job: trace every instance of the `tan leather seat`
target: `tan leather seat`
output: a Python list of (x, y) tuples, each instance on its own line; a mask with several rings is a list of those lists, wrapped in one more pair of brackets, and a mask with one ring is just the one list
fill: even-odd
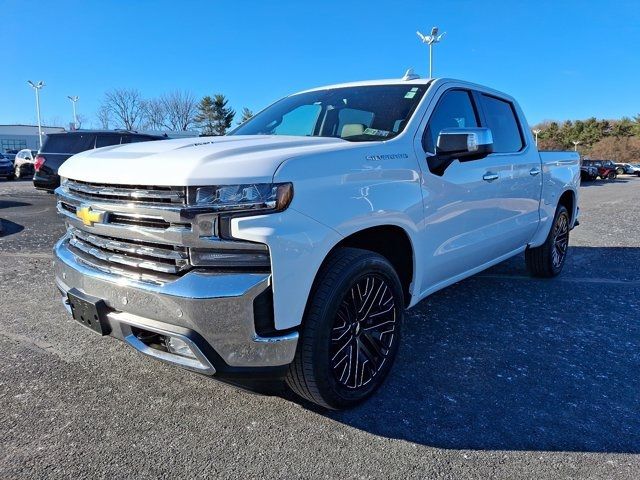
[(365, 129), (365, 125), (361, 124), (345, 124), (342, 128), (340, 136), (343, 138), (351, 136), (362, 135)]

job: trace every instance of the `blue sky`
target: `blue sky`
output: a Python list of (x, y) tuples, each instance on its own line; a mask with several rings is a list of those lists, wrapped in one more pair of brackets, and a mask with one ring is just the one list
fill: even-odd
[(240, 1), (54, 1), (0, 0), (0, 42), (3, 61), (0, 70), (0, 123), (35, 123), (34, 95), (26, 80), (44, 80), (47, 85), (41, 93), (43, 119), (71, 122), (71, 105), (66, 95), (79, 95), (78, 112), (93, 120), (105, 91), (113, 87), (136, 88), (147, 98), (176, 89), (186, 89), (198, 96), (223, 92), (238, 112), (245, 106), (255, 111), (291, 92), (329, 83), (400, 76), (412, 65), (418, 73), (427, 74), (427, 48), (418, 41), (414, 30), (428, 31), (435, 24), (448, 33), (435, 52), (435, 75), (467, 79), (505, 91), (518, 98), (531, 124), (547, 119), (610, 118), (640, 114), (640, 3), (634, 1), (444, 1)]

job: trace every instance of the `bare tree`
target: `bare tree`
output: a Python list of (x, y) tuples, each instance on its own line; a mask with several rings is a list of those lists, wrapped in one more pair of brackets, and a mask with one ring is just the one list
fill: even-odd
[(138, 90), (132, 89), (112, 89), (106, 93), (103, 104), (103, 108), (107, 108), (116, 121), (125, 129), (130, 130), (137, 128), (142, 120), (144, 112), (144, 103)]
[(186, 131), (194, 124), (198, 109), (198, 103), (191, 92), (177, 90), (165, 95), (160, 98), (160, 102), (164, 110), (165, 118), (165, 125), (168, 129), (176, 131)]
[(88, 122), (88, 117), (83, 114), (78, 114), (76, 115), (77, 119), (77, 129), (81, 129), (83, 124), (86, 125)]
[(106, 104), (102, 104), (96, 114), (96, 117), (98, 121), (101, 128), (105, 129), (109, 129), (112, 118), (110, 109)]
[(163, 103), (160, 99), (152, 99), (144, 101), (144, 125), (145, 129), (154, 130), (161, 130), (166, 128), (166, 110)]

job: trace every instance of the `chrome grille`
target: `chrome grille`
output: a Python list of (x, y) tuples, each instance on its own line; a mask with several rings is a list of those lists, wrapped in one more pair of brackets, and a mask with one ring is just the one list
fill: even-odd
[(162, 187), (112, 186), (67, 180), (56, 190), (58, 211), (68, 226), (67, 240), (69, 248), (78, 260), (93, 268), (118, 276), (123, 276), (141, 281), (163, 284), (171, 281), (195, 268), (245, 268), (244, 264), (239, 267), (234, 263), (241, 254), (246, 254), (247, 268), (264, 269), (269, 266), (269, 254), (266, 245), (249, 242), (220, 238), (218, 213), (188, 206), (184, 196), (187, 188)]
[(68, 180), (63, 184), (66, 189), (81, 198), (94, 200), (98, 199), (146, 203), (151, 204), (185, 204), (186, 200), (186, 189), (182, 187), (135, 186), (127, 185), (110, 185), (77, 181), (73, 180)]
[(70, 237), (69, 242), (70, 246), (101, 261), (118, 264), (135, 269), (139, 268), (169, 274), (178, 274), (185, 271), (189, 268), (188, 254), (185, 248), (138, 242), (134, 243), (89, 233), (72, 227), (68, 230)]

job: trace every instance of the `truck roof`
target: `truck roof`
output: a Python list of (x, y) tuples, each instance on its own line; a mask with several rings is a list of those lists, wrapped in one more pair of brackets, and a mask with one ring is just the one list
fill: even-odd
[(297, 93), (303, 93), (320, 90), (340, 88), (360, 86), (389, 85), (427, 85), (437, 79), (433, 78), (421, 78), (408, 80), (404, 80), (400, 78), (396, 78), (392, 79), (382, 79), (376, 80), (358, 81), (314, 87)]
[(508, 99), (515, 103), (515, 99), (510, 95), (506, 93), (489, 87), (464, 80), (445, 77), (437, 78), (426, 78), (406, 79), (400, 78), (358, 81), (328, 85), (316, 87), (298, 92), (294, 93), (293, 95), (315, 91), (340, 88), (362, 86), (389, 85), (415, 85), (428, 86), (434, 82), (442, 83), (445, 82), (454, 82), (458, 84), (462, 84), (468, 88), (473, 89), (478, 89), (489, 92)]

